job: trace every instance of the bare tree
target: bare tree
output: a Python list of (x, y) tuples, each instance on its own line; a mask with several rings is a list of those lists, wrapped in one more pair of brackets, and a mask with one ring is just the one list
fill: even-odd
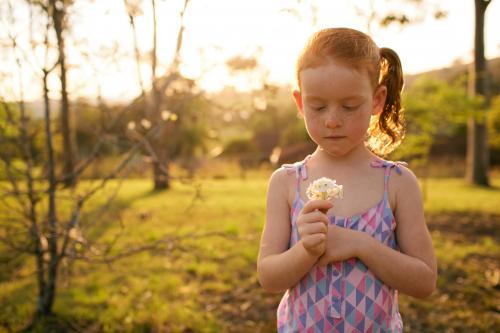
[[(447, 17), (447, 12), (443, 10), (437, 5), (429, 1), (421, 0), (409, 0), (403, 1), (385, 0), (385, 3), (390, 6), (392, 2), (395, 9), (389, 9), (384, 11), (380, 10), (383, 0), (367, 0), (368, 4), (368, 8), (364, 8), (357, 4), (353, 4), (357, 15), (363, 17), (366, 21), (366, 32), (370, 35), (374, 35), (377, 28), (385, 28), (391, 25), (396, 24), (400, 26), (404, 26), (410, 24), (415, 24), (423, 22), (428, 16), (438, 20)], [(410, 8), (417, 8), (417, 14), (410, 15), (404, 6), (408, 6)]]
[[(16, 257), (22, 254), (34, 257), (36, 265), (34, 275), (36, 276), (38, 289), (34, 322), (51, 314), (56, 295), (58, 277), (61, 265), (64, 261), (83, 260), (106, 263), (147, 250), (166, 248), (178, 241), (179, 237), (167, 236), (151, 244), (137, 244), (129, 246), (127, 251), (110, 254), (118, 239), (108, 243), (98, 243), (84, 236), (92, 224), (84, 220), (86, 203), (98, 193), (102, 193), (110, 180), (118, 177), (126, 171), (128, 165), (144, 150), (149, 150), (151, 146), (149, 140), (163, 130), (167, 121), (161, 121), (142, 134), (133, 132), (133, 143), (123, 155), (119, 163), (106, 175), (95, 183), (80, 187), (76, 184), (71, 189), (64, 186), (67, 178), (77, 179), (95, 160), (107, 136), (105, 131), (117, 124), (121, 116), (128, 111), (125, 107), (103, 132), (97, 134), (100, 139), (89, 156), (74, 167), (70, 174), (66, 173), (59, 175), (54, 150), (54, 122), (49, 98), (50, 88), (48, 82), (58, 65), (61, 58), (51, 60), (49, 54), (52, 48), (49, 37), (53, 22), (46, 19), (43, 43), (39, 46), (36, 42), (31, 43), (34, 54), (42, 46), (45, 52), (43, 63), (35, 74), (43, 89), (44, 112), (43, 123), (44, 132), (37, 131), (38, 127), (28, 115), (24, 98), (23, 67), (26, 62), (25, 56), (29, 50), (23, 50), (18, 36), (10, 33), (7, 45), (15, 60), (19, 76), (18, 101), (13, 103), (0, 98), (0, 115), (5, 115), (5, 119), (0, 119), (0, 141), (2, 145), (0, 152), (0, 166), (6, 178), (6, 182), (0, 183), (0, 243), (8, 249), (9, 256)], [(106, 212), (117, 193), (118, 185), (101, 207), (101, 212)], [(30, 3), (30, 9), (37, 12), (32, 18), (45, 9)], [(35, 148), (43, 150), (45, 156), (36, 156)], [(43, 147), (35, 147), (42, 137), (45, 141)], [(81, 250), (75, 252), (74, 245), (81, 244)], [(11, 5), (8, 15), (13, 16)]]
[(487, 116), (486, 111), (491, 102), (487, 64), (484, 53), (485, 44), (484, 41), (484, 25), (485, 13), (492, 0), (475, 0), (475, 27), (474, 50), (474, 67), (471, 80), (473, 84), (472, 95), (484, 97), (481, 110), (476, 110), (472, 116), (468, 118), (467, 127), (467, 143), (466, 166), (466, 179), (469, 183), (486, 186), (489, 186), (489, 179), (488, 175), (489, 163), (489, 152), (487, 136)]
[[(24, 100), (24, 87), (21, 76), (23, 64), (18, 47), (17, 37), (11, 35), (11, 45), (20, 76), (19, 97), (15, 111), (13, 105), (2, 100), (2, 106), (7, 116), (6, 125), (16, 129), (16, 133), (13, 137), (13, 143), (7, 151), (0, 154), (0, 159), (3, 164), (10, 186), (6, 186), (2, 194), (2, 205), (18, 207), (5, 216), (4, 232), (1, 242), (17, 252), (34, 254), (36, 259), (38, 290), (36, 313), (35, 317), (45, 316), (49, 311), (53, 302), (57, 269), (57, 254), (56, 233), (57, 235), (56, 220), (54, 158), (47, 81), (47, 77), (57, 64), (50, 66), (45, 65), (43, 69), (43, 83), (46, 133), (48, 190), (48, 214), (46, 219), (40, 218), (38, 208), (41, 198), (39, 190), (36, 185), (38, 180), (34, 170), (33, 142), (38, 133), (33, 132), (30, 128)], [(23, 243), (19, 241), (23, 226), (29, 228), (28, 241)], [(45, 35), (46, 57), (49, 49), (48, 32), (50, 24), (47, 22)], [(14, 161), (20, 157), (25, 163), (25, 167), (20, 169), (14, 165)], [(3, 127), (0, 136), (4, 140), (9, 134)], [(15, 199), (14, 203), (9, 202), (10, 196)], [(16, 111), (20, 111), (20, 117), (16, 116)], [(23, 186), (23, 179), (27, 186)]]
[[(136, 16), (141, 12), (140, 7), (143, 3), (139, 1), (124, 0), (124, 4), (127, 12), (133, 35), (135, 57), (138, 70), (138, 79), (141, 90), (142, 103), (146, 111), (145, 114), (146, 120), (151, 123), (156, 123), (162, 120), (162, 109), (166, 103), (166, 92), (174, 82), (178, 82), (181, 77), (179, 73), (180, 53), (182, 47), (184, 30), (183, 19), (190, 0), (184, 0), (182, 8), (180, 12), (180, 25), (177, 33), (176, 46), (172, 62), (165, 73), (158, 74), (158, 66), (157, 43), (158, 39), (157, 8), (157, 4), (156, 0), (151, 0), (151, 10), (153, 18), (152, 23), (152, 48), (149, 53), (150, 55), (151, 77), (151, 90), (149, 94), (146, 94), (140, 69), (141, 59), (137, 38), (137, 34), (135, 22)], [(156, 190), (168, 189), (170, 185), (169, 165), (171, 161), (165, 142), (168, 137), (168, 132), (163, 132), (151, 139), (151, 151), (157, 157), (152, 161), (154, 188)]]
[(53, 22), (53, 26), (57, 39), (58, 63), (61, 87), (61, 103), (60, 112), (61, 130), (63, 141), (64, 160), (63, 167), (64, 172), (68, 175), (65, 180), (66, 186), (75, 186), (76, 179), (70, 176), (73, 172), (75, 165), (76, 151), (76, 146), (74, 143), (74, 139), (71, 128), (71, 114), (68, 96), (67, 81), (67, 67), (65, 45), (65, 33), (67, 30), (67, 10), (73, 1), (69, 0), (49, 0), (47, 5), (42, 5)]

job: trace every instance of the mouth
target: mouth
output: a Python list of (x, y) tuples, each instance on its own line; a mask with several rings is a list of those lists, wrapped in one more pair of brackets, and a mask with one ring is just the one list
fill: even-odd
[(328, 139), (335, 140), (341, 139), (346, 137), (344, 136), (328, 136), (324, 138)]

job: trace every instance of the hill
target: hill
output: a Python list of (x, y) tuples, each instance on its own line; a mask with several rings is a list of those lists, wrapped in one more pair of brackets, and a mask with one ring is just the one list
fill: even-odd
[[(455, 64), (449, 67), (406, 76), (405, 79), (405, 83), (406, 87), (410, 87), (414, 81), (420, 77), (425, 76), (435, 77), (435, 78), (449, 82), (454, 82), (469, 75), (470, 70), (472, 69), (473, 63), (469, 63), (467, 64)], [(490, 78), (491, 96), (500, 95), (500, 57), (489, 59), (487, 62), (488, 69), (490, 74)], [(465, 79), (464, 82), (468, 82)], [(468, 88), (465, 85), (464, 88)]]

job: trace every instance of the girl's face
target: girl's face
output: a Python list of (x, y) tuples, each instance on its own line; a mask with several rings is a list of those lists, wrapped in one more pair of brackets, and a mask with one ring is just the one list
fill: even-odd
[(339, 157), (345, 155), (360, 145), (364, 145), (365, 135), (369, 125), (371, 116), (381, 112), (387, 95), (387, 90), (385, 86), (379, 86), (374, 92), (367, 74), (336, 61), (332, 61), (315, 68), (308, 68), (300, 71), (301, 91), (294, 91), (294, 97), (299, 111), (304, 117), (307, 130), (312, 140), (332, 156)]

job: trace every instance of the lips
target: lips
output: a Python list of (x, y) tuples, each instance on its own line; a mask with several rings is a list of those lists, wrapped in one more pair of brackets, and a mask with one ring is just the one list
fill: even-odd
[(345, 136), (328, 136), (324, 138), (328, 139), (338, 139), (345, 138)]

